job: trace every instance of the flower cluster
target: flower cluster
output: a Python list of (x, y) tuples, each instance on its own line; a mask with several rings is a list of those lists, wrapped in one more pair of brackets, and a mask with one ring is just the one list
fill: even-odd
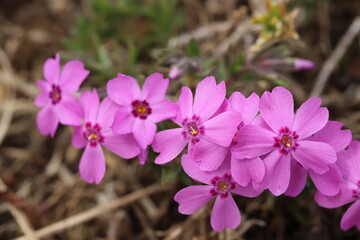
[[(71, 61), (65, 64), (60, 73), (60, 57), (57, 53), (55, 59), (48, 59), (44, 66), (44, 75), (46, 80), (37, 80), (41, 92), (34, 102), (38, 106), (43, 108), (38, 113), (37, 124), (41, 134), (54, 136), (58, 123), (73, 126), (72, 146), (85, 149), (79, 164), (79, 171), (82, 178), (89, 183), (100, 183), (105, 173), (106, 166), (102, 146), (125, 159), (138, 157), (141, 165), (146, 163), (149, 146), (159, 154), (155, 160), (155, 164), (166, 164), (181, 155), (181, 163), (184, 170), (192, 179), (201, 184), (187, 187), (178, 192), (174, 198), (179, 204), (179, 211), (183, 214), (192, 214), (212, 199), (216, 197), (211, 216), (211, 227), (218, 232), (226, 228), (234, 229), (240, 224), (241, 216), (233, 195), (256, 197), (266, 189), (276, 196), (283, 194), (293, 197), (299, 195), (304, 188), (308, 174), (318, 191), (315, 198), (319, 205), (330, 208), (356, 201), (345, 214), (341, 222), (341, 227), (346, 230), (353, 226), (360, 227), (360, 143), (356, 141), (351, 142), (352, 136), (350, 130), (342, 130), (342, 123), (329, 120), (328, 110), (321, 106), (321, 98), (311, 98), (304, 102), (295, 112), (293, 96), (288, 90), (282, 87), (276, 87), (270, 92), (263, 93), (261, 97), (254, 93), (245, 98), (240, 92), (235, 92), (227, 99), (225, 82), (217, 83), (214, 77), (208, 77), (199, 82), (194, 95), (188, 87), (182, 87), (177, 104), (165, 98), (169, 81), (157, 72), (147, 77), (141, 90), (136, 79), (122, 74), (108, 81), (106, 88), (107, 96), (101, 102), (96, 91), (83, 91), (77, 99), (73, 96), (89, 73), (80, 61)], [(171, 119), (178, 127), (157, 132), (157, 123)]]

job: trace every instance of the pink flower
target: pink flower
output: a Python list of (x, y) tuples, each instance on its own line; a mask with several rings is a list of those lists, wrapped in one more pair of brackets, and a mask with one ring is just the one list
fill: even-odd
[(339, 207), (351, 202), (355, 202), (348, 209), (343, 216), (341, 220), (341, 228), (344, 230), (349, 230), (352, 226), (356, 226), (360, 230), (360, 141), (352, 141), (348, 149), (338, 153), (338, 159), (336, 163), (339, 167), (342, 173), (344, 179), (342, 183), (340, 183), (340, 191), (337, 195), (333, 196), (327, 196), (321, 193), (322, 192), (317, 192), (315, 196), (315, 200), (320, 206), (328, 208), (334, 208)]
[(141, 92), (140, 88), (135, 78), (118, 73), (118, 77), (113, 79), (108, 82), (106, 87), (108, 95), (113, 101), (119, 105), (112, 126), (114, 133), (123, 134), (133, 133), (141, 148), (144, 149), (152, 143), (157, 128), (156, 123), (175, 117), (177, 110), (176, 104), (165, 98), (166, 91), (170, 80), (163, 78), (162, 74), (154, 73), (146, 78)]
[(230, 165), (230, 154), (224, 162), (217, 170), (209, 172), (201, 171), (196, 163), (191, 159), (189, 155), (182, 155), (182, 164), (185, 172), (193, 179), (207, 185), (198, 185), (187, 187), (181, 190), (175, 195), (174, 200), (179, 203), (179, 212), (183, 214), (189, 215), (194, 213), (213, 198), (216, 198), (211, 215), (211, 225), (214, 230), (219, 232), (226, 228), (235, 229), (240, 224), (241, 220), (240, 212), (231, 194), (233, 193), (248, 197), (255, 197), (260, 194), (252, 189), (251, 187), (243, 187), (237, 184), (231, 176)]
[(74, 93), (78, 90), (81, 84), (89, 74), (89, 71), (84, 69), (84, 65), (81, 61), (77, 60), (70, 61), (65, 64), (61, 72), (60, 71), (60, 54), (56, 54), (56, 57), (47, 59), (44, 65), (43, 74), (46, 81), (42, 80), (37, 80), (37, 84), (41, 92), (36, 98), (34, 103), (39, 107), (42, 107), (37, 116), (37, 127), (42, 135), (46, 135), (48, 134), (53, 137), (59, 123), (66, 125), (80, 125), (79, 117), (80, 111), (77, 101), (72, 95)]
[(296, 70), (304, 70), (313, 69), (315, 66), (314, 62), (311, 61), (306, 59), (296, 58), (294, 60), (294, 66)]
[[(216, 169), (220, 166), (232, 147), (236, 144), (236, 132), (229, 147), (224, 147), (214, 143), (202, 141), (195, 145), (191, 153), (192, 158), (200, 165), (200, 169), (204, 171), (212, 171)], [(254, 93), (247, 98), (246, 98), (239, 92), (234, 92), (230, 97), (228, 101), (226, 100), (221, 108), (225, 111), (233, 110), (239, 113), (240, 121), (238, 128), (241, 132), (242, 127), (251, 123), (258, 113), (259, 109), (259, 97)], [(265, 168), (261, 158), (241, 159), (231, 157), (232, 163), (231, 173), (236, 182), (243, 186), (247, 186), (251, 180), (258, 183), (261, 182), (265, 173)], [(219, 114), (222, 113), (218, 110)]]
[(268, 188), (275, 195), (279, 195), (285, 192), (289, 186), (291, 171), (291, 164), (295, 161), (300, 164), (306, 171), (310, 169), (318, 174), (322, 174), (330, 170), (328, 165), (335, 162), (337, 158), (335, 151), (329, 144), (322, 142), (314, 141), (306, 139), (324, 127), (328, 119), (328, 109), (320, 107), (321, 101), (319, 98), (312, 98), (303, 103), (294, 115), (294, 104), (292, 95), (288, 90), (282, 87), (275, 87), (272, 92), (265, 92), (261, 98), (259, 107), (261, 116), (263, 123), (256, 125), (252, 125), (244, 126), (237, 136), (238, 144), (233, 147), (232, 153), (235, 158), (251, 158), (266, 155), (264, 159), (265, 169), (265, 175), (263, 180), (258, 187), (263, 188)]
[(160, 155), (155, 159), (155, 163), (160, 164), (166, 163), (177, 157), (189, 142), (189, 152), (194, 145), (200, 144), (206, 148), (208, 143), (213, 143), (227, 148), (231, 143), (234, 136), (237, 130), (237, 127), (241, 120), (239, 114), (234, 111), (230, 111), (219, 114), (217, 116), (210, 118), (218, 109), (225, 99), (225, 83), (222, 82), (217, 85), (214, 77), (207, 77), (199, 83), (196, 89), (195, 99), (193, 105), (193, 98), (191, 90), (187, 87), (183, 87), (178, 101), (179, 111), (175, 121), (181, 128), (170, 129), (162, 131), (156, 134), (154, 141), (152, 145), (155, 152), (160, 152)]
[(171, 68), (169, 73), (169, 77), (172, 81), (173, 80), (179, 77), (183, 74), (183, 72), (179, 67), (175, 66)]
[(104, 176), (106, 167), (104, 155), (101, 146), (102, 145), (114, 153), (126, 159), (135, 157), (140, 153), (140, 149), (132, 134), (120, 135), (113, 134), (110, 126), (114, 117), (117, 106), (107, 97), (100, 103), (99, 97), (95, 89), (92, 92), (88, 91), (83, 92), (79, 98), (79, 102), (83, 112), (83, 126), (74, 127), (74, 133), (72, 139), (73, 146), (80, 148), (86, 148), (80, 160), (79, 171), (82, 178), (89, 183), (100, 183)]
[[(328, 164), (330, 170), (322, 174), (319, 174), (310, 169), (308, 171), (299, 164), (293, 160), (291, 167), (291, 176), (289, 186), (285, 193), (285, 195), (294, 197), (301, 193), (306, 183), (308, 172), (315, 186), (322, 194), (330, 196), (336, 195), (340, 190), (340, 185), (338, 184), (342, 182), (342, 176), (340, 170), (336, 164)], [(350, 144), (352, 137), (351, 130), (340, 130), (343, 124), (339, 122), (333, 121), (329, 121), (322, 129), (313, 135), (307, 138), (307, 140), (322, 142), (326, 143), (333, 147), (337, 153), (343, 150)]]

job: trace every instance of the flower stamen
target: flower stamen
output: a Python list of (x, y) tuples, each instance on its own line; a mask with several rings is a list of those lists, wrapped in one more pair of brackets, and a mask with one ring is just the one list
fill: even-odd
[(49, 94), (49, 98), (51, 99), (53, 105), (55, 105), (60, 102), (61, 98), (62, 98), (61, 95), (61, 90), (59, 86), (53, 85), (52, 86), (52, 90)]
[(223, 199), (227, 197), (228, 197), (230, 191), (236, 187), (236, 185), (234, 181), (229, 173), (226, 173), (222, 176), (216, 176), (211, 179), (211, 183), (214, 187), (210, 190), (210, 194), (214, 196), (217, 195), (218, 195)]
[(132, 113), (134, 117), (139, 117), (139, 118), (144, 120), (148, 118), (146, 117), (152, 113), (152, 109), (150, 108), (149, 103), (145, 100), (141, 101), (137, 100), (134, 100), (131, 104), (133, 108)]
[(88, 121), (85, 125), (85, 129), (83, 133), (83, 137), (89, 142), (91, 147), (96, 147), (98, 143), (103, 143), (104, 141), (104, 137), (101, 133), (101, 128), (98, 123), (93, 125), (89, 122)]

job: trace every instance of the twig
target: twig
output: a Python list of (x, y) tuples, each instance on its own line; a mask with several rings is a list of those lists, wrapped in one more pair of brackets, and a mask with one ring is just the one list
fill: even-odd
[(118, 226), (119, 222), (122, 222), (126, 217), (126, 212), (123, 210), (115, 213), (114, 214), (109, 221), (109, 225), (107, 231), (107, 236), (106, 240), (114, 240), (118, 239), (117, 234), (118, 236)]
[(6, 191), (7, 191), (7, 186), (6, 185), (0, 177), (0, 193), (2, 193)]
[(170, 39), (168, 43), (168, 47), (171, 48), (178, 48), (186, 45), (193, 39), (200, 41), (211, 38), (212, 37), (221, 33), (229, 31), (234, 25), (236, 21), (230, 20), (223, 22), (218, 22), (205, 26), (203, 26), (193, 31)]
[(9, 210), (15, 219), (21, 229), (25, 235), (26, 239), (29, 240), (37, 240), (39, 239), (36, 235), (33, 228), (30, 223), (28, 219), (25, 215), (24, 213), (23, 213), (19, 210), (12, 204), (8, 203), (7, 205)]
[(154, 231), (147, 220), (145, 215), (142, 211), (140, 207), (136, 205), (133, 206), (135, 213), (140, 221), (141, 224), (147, 237), (147, 239), (152, 240), (156, 240), (155, 232)]
[[(101, 215), (108, 212), (112, 211), (117, 208), (125, 206), (146, 196), (159, 192), (167, 190), (170, 188), (170, 185), (162, 186), (158, 184), (154, 184), (149, 187), (142, 189), (119, 198), (112, 201), (105, 205), (98, 206), (83, 212), (67, 218), (47, 226), (36, 231), (35, 233), (38, 238), (42, 238), (47, 237), (62, 231), (68, 228), (70, 228), (82, 223), (88, 221)], [(14, 239), (16, 240), (27, 240), (26, 235), (21, 237)]]
[(332, 53), (330, 57), (327, 59), (322, 68), (318, 76), (317, 77), (316, 82), (312, 91), (310, 95), (312, 97), (319, 97), (322, 92), (326, 84), (329, 77), (333, 71), (336, 65), (340, 60), (360, 30), (360, 16), (357, 16), (350, 26), (345, 34), (341, 39), (336, 48)]
[[(10, 125), (11, 121), (14, 111), (14, 101), (13, 101), (15, 93), (15, 89), (12, 88), (7, 85), (6, 86), (8, 94), (7, 98), (3, 112), (0, 122), (0, 145), (5, 137)], [(11, 76), (13, 72), (10, 62), (3, 50), (0, 47), (0, 64), (1, 66), (4, 70), (6, 74), (2, 77), (4, 77), (3, 81), (9, 84), (12, 80)]]
[(214, 57), (218, 59), (219, 58), (220, 58), (227, 53), (230, 47), (236, 45), (239, 41), (251, 28), (251, 24), (248, 22), (244, 22), (243, 24), (239, 24), (233, 33), (214, 50)]

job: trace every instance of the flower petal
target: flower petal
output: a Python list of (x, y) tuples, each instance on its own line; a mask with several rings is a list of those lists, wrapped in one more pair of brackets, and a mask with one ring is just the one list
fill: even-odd
[(131, 114), (131, 110), (129, 108), (125, 107), (118, 107), (118, 109), (115, 114), (114, 117), (114, 119), (111, 127), (114, 133), (119, 134), (127, 134), (132, 132), (133, 130), (136, 118)]
[(188, 142), (182, 135), (183, 128), (177, 128), (175, 129), (171, 129), (162, 131), (157, 133), (155, 136), (152, 146), (154, 151), (156, 152), (160, 152), (160, 155), (155, 159), (155, 163), (158, 164), (163, 164), (168, 162), (172, 160), (177, 156), (180, 154), (180, 153), (185, 147)]
[(232, 196), (228, 195), (229, 196), (225, 198), (217, 197), (211, 214), (211, 225), (214, 230), (218, 232), (222, 231), (225, 227), (226, 228), (234, 229), (238, 227), (241, 221), (241, 217), (240, 212)]
[(211, 186), (204, 185), (198, 186), (200, 185), (196, 186), (193, 186), (187, 187), (181, 190), (175, 195), (174, 200), (179, 203), (179, 212), (183, 214), (189, 215), (194, 213), (203, 206), (214, 197), (210, 194)]
[(41, 80), (37, 80), (36, 83), (40, 90), (40, 93), (36, 98), (34, 102), (35, 105), (39, 107), (44, 107), (50, 100), (49, 95), (49, 91), (50, 93), (51, 88), (48, 82)]
[(208, 141), (200, 141), (194, 145), (190, 154), (192, 155), (192, 159), (198, 164), (201, 170), (206, 171), (211, 171), (215, 170), (221, 165), (230, 149), (229, 147), (223, 147)]
[(328, 164), (332, 164), (337, 160), (337, 156), (334, 149), (329, 145), (325, 143), (312, 141), (302, 140), (303, 141), (298, 141), (299, 145), (295, 151), (291, 151), (292, 156), (306, 169), (310, 169), (319, 174), (323, 174), (329, 170)]
[(344, 184), (340, 184), (341, 191), (336, 195), (334, 196), (329, 196), (325, 195), (318, 191), (315, 195), (315, 199), (316, 203), (322, 207), (329, 208), (336, 208), (342, 206), (355, 200), (353, 197), (353, 194), (352, 189), (350, 189), (346, 186)]
[(55, 57), (56, 58), (49, 58), (45, 61), (43, 70), (43, 74), (45, 78), (49, 83), (54, 84), (58, 84), (60, 67), (60, 55), (58, 52)]
[(256, 93), (252, 93), (248, 98), (246, 98), (239, 92), (235, 92), (230, 96), (229, 101), (233, 109), (234, 110), (240, 113), (241, 113), (243, 123), (246, 125), (250, 123), (255, 117), (259, 111), (259, 101), (260, 101), (259, 97)]
[(85, 123), (88, 122), (95, 124), (97, 121), (99, 102), (100, 102), (99, 97), (95, 89), (92, 91), (85, 91), (80, 95), (79, 99), (79, 103), (81, 107), (83, 114), (83, 116)]
[(354, 183), (358, 183), (357, 182), (360, 178), (360, 142), (355, 140), (353, 140), (350, 144), (347, 150), (342, 151), (338, 153), (338, 159), (336, 163), (339, 167), (341, 172), (345, 179), (346, 179)]
[(82, 112), (79, 104), (75, 99), (74, 97), (68, 95), (64, 95), (59, 103), (54, 106), (54, 108), (61, 124), (66, 125), (76, 126), (81, 124)]
[(148, 157), (148, 147), (144, 149), (140, 149), (140, 153), (138, 155), (138, 160), (140, 165), (145, 165), (147, 163)]
[(150, 107), (151, 106), (160, 102), (165, 98), (165, 95), (168, 87), (169, 81), (169, 79), (164, 79), (162, 74), (158, 73), (153, 73), (146, 78), (142, 89), (142, 100), (146, 100), (150, 103)]
[(217, 175), (217, 171), (215, 172), (204, 171), (200, 169), (200, 167), (194, 160), (190, 154), (184, 154), (181, 159), (181, 162), (183, 169), (186, 173), (189, 176), (193, 179), (199, 182), (206, 184), (210, 184), (210, 182), (213, 176)]
[(332, 196), (333, 196), (339, 193), (340, 189), (340, 184), (342, 181), (342, 176), (340, 171), (336, 164), (330, 164), (329, 167), (329, 171), (323, 174), (318, 174), (314, 172), (311, 169), (309, 172), (311, 178), (314, 184), (318, 191), (325, 195)]
[(328, 121), (326, 125), (321, 130), (317, 132), (311, 137), (308, 140), (323, 142), (327, 143), (331, 146), (333, 147), (336, 152), (339, 152), (347, 147), (350, 143), (352, 139), (352, 134), (350, 130), (341, 130), (341, 129), (343, 125), (341, 122), (333, 121)]
[(49, 106), (46, 106), (38, 112), (36, 122), (37, 122), (37, 126), (41, 134), (45, 136), (49, 134), (52, 137), (54, 137), (59, 121), (55, 111), (52, 105), (47, 105)]
[(107, 93), (108, 95), (113, 101), (122, 106), (127, 106), (131, 104), (133, 100), (139, 100), (140, 98), (140, 89), (137, 80), (133, 77), (121, 74), (118, 74), (117, 78), (116, 78), (109, 80), (106, 86)]
[(232, 149), (232, 153), (234, 157), (238, 159), (251, 158), (257, 157), (265, 154), (275, 149), (274, 144), (275, 142), (273, 138), (277, 136), (272, 132), (264, 128), (253, 125), (246, 125), (238, 131), (236, 139), (237, 143)]
[(177, 104), (176, 104), (170, 100), (166, 99), (164, 99), (164, 100), (157, 104), (153, 106), (151, 106), (152, 110), (152, 112), (148, 117), (155, 123), (159, 122), (176, 117), (177, 111), (178, 111), (178, 107)]
[(181, 122), (186, 118), (191, 118), (192, 116), (193, 106), (192, 108), (193, 100), (193, 96), (191, 90), (187, 87), (182, 87), (180, 95), (178, 100), (178, 104), (179, 110), (177, 118), (177, 122)]
[(260, 112), (262, 116), (265, 121), (271, 128), (275, 133), (279, 132), (280, 128), (284, 127), (288, 127), (291, 129), (293, 121), (294, 115), (294, 104), (293, 97), (290, 91), (282, 87), (275, 87), (272, 92), (265, 92), (262, 96), (259, 105)]
[(83, 135), (83, 127), (81, 126), (76, 126), (78, 127), (73, 127), (73, 133), (71, 141), (72, 145), (76, 148), (84, 148), (86, 146), (87, 142)]
[(340, 225), (342, 230), (346, 231), (347, 230), (354, 226), (356, 226), (359, 230), (360, 228), (360, 201), (358, 200), (352, 204), (342, 217)]
[(253, 188), (252, 184), (248, 184), (247, 186), (242, 186), (238, 184), (235, 184), (235, 188), (231, 190), (234, 193), (241, 196), (244, 196), (249, 198), (253, 198), (259, 196), (262, 192), (263, 191), (258, 191)]
[(291, 160), (291, 173), (289, 185), (287, 189), (284, 194), (291, 197), (295, 197), (301, 193), (304, 188), (306, 184), (307, 176), (307, 170), (304, 169), (297, 161)]
[(231, 111), (233, 110), (231, 106), (229, 101), (228, 101), (225, 97), (223, 102), (217, 110), (211, 117), (212, 118), (218, 115), (227, 111)]
[(60, 85), (63, 92), (70, 93), (70, 94), (76, 92), (79, 88), (82, 83), (86, 78), (89, 74), (91, 72), (87, 70), (84, 68), (84, 64), (81, 61), (77, 60), (73, 60), (68, 62), (63, 66), (62, 71), (60, 75), (59, 84)]
[(211, 76), (206, 78), (199, 82), (197, 86), (194, 101), (193, 113), (201, 117), (201, 121), (205, 121), (213, 115), (221, 105), (225, 99), (226, 89), (225, 84), (223, 81), (216, 85), (215, 77)]
[(321, 99), (317, 98), (310, 98), (300, 106), (295, 115), (294, 121), (292, 129), (294, 131), (299, 135), (301, 139), (305, 138), (315, 133), (321, 129), (325, 126), (328, 120), (329, 114), (327, 108), (320, 108), (321, 103)]
[(205, 131), (204, 135), (202, 135), (202, 138), (209, 141), (217, 144), (224, 147), (228, 147), (231, 143), (237, 131), (237, 126), (240, 124), (241, 118), (240, 114), (234, 111), (228, 111), (230, 112), (225, 112), (214, 117), (203, 123)]
[(83, 154), (80, 161), (79, 170), (82, 179), (89, 183), (94, 183), (99, 184), (103, 178), (105, 174), (105, 171), (106, 167), (104, 155), (101, 147), (98, 143), (96, 147), (91, 147), (88, 143)]
[(256, 183), (260, 183), (263, 179), (265, 174), (265, 167), (263, 162), (260, 158), (242, 159), (237, 159), (233, 157), (231, 159), (231, 173), (233, 178), (236, 182), (242, 186), (246, 186), (252, 181)]
[(140, 149), (133, 135), (133, 134), (120, 135), (110, 134), (108, 135), (104, 135), (104, 139), (103, 146), (104, 146), (111, 151), (116, 154), (123, 158), (127, 159), (132, 158), (136, 156), (140, 153)]
[(113, 123), (115, 114), (118, 108), (122, 108), (120, 107), (108, 97), (106, 97), (101, 101), (97, 118), (97, 122), (100, 124), (103, 129), (107, 129), (110, 128)]
[(260, 189), (267, 188), (276, 196), (283, 194), (289, 186), (290, 178), (290, 163), (291, 159), (290, 154), (285, 155), (281, 153), (277, 150), (275, 150), (268, 155), (263, 161), (265, 166), (265, 175), (263, 181), (259, 185)]
[(151, 121), (137, 118), (134, 123), (133, 132), (134, 136), (138, 143), (141, 148), (144, 149), (153, 142), (153, 141), (157, 128), (156, 124)]

